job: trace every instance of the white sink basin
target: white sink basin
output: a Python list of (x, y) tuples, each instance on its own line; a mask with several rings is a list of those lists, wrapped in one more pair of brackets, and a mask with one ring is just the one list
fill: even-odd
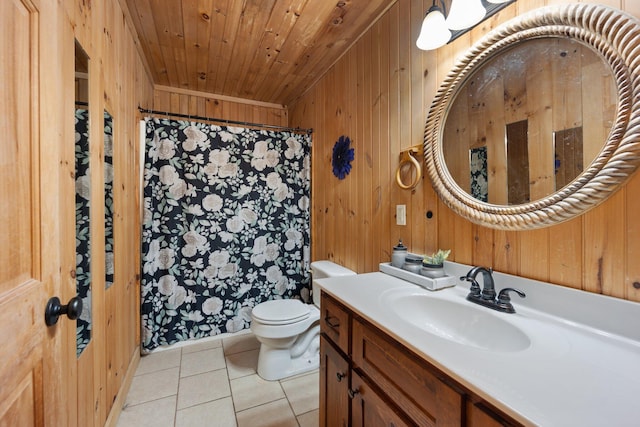
[(389, 294), (385, 304), (389, 306), (392, 312), (403, 320), (427, 332), (448, 340), (461, 344), (491, 351), (514, 352), (525, 350), (530, 346), (531, 342), (528, 336), (519, 328), (500, 318), (500, 316), (511, 316), (511, 314), (492, 312), (465, 300), (459, 302), (438, 298), (423, 294), (409, 294), (403, 293), (399, 295)]

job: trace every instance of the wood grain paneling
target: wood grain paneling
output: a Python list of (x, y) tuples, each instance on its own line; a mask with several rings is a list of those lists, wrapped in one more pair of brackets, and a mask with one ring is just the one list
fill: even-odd
[[(153, 86), (138, 48), (139, 41), (131, 23), (126, 6), (118, 1), (92, 2), (81, 0), (66, 0), (62, 6), (73, 33), (69, 37), (71, 50), (74, 36), (89, 56), (89, 91), (92, 199), (91, 222), (92, 258), (92, 341), (78, 361), (78, 390), (82, 399), (78, 407), (77, 426), (103, 426), (108, 419), (114, 424), (122, 407), (112, 406), (119, 396), (127, 391), (126, 375), (130, 364), (139, 349), (139, 330), (140, 214), (141, 210), (140, 189), (140, 150), (138, 124), (140, 115), (136, 107), (153, 108)], [(105, 109), (113, 116), (114, 202), (114, 221), (115, 269), (113, 286), (105, 291), (104, 224), (104, 178), (103, 113)], [(56, 69), (59, 64), (48, 63), (49, 68)], [(73, 140), (68, 143), (73, 157)], [(68, 121), (73, 126), (71, 113)], [(53, 33), (62, 29), (52, 28)], [(60, 65), (65, 59), (59, 57)], [(58, 76), (63, 80), (70, 77)], [(54, 85), (60, 84), (52, 79)]]
[[(41, 175), (39, 166), (41, 157), (50, 154), (49, 148), (58, 149), (56, 143), (49, 147), (39, 134), (38, 109), (41, 96), (39, 89), (40, 41), (39, 10), (29, 1), (13, 1), (0, 3), (0, 77), (0, 126), (3, 136), (0, 146), (0, 267), (0, 341), (0, 426), (42, 426), (48, 417), (57, 416), (65, 417), (65, 399), (75, 399), (75, 388), (64, 385), (53, 394), (47, 384), (76, 374), (69, 362), (73, 360), (72, 348), (60, 344), (74, 325), (70, 322), (52, 330), (46, 327), (40, 314), (51, 292), (58, 292), (61, 286), (51, 273), (61, 265), (56, 257), (59, 247), (40, 243), (45, 235), (58, 236), (59, 228), (48, 229), (48, 215), (42, 209), (51, 208), (51, 195), (58, 190), (58, 177)], [(55, 157), (44, 158), (42, 163), (48, 167), (55, 165)]]
[(178, 88), (283, 104), (287, 104), (298, 97), (338, 59), (353, 42), (394, 0), (359, 0), (325, 1), (296, 0), (198, 1), (125, 0), (131, 11), (133, 21), (141, 40), (141, 49), (147, 58), (154, 83)]
[[(546, 5), (564, 3), (564, 0), (520, 0), (458, 39), (434, 52), (420, 52), (414, 46), (418, 24), (432, 1), (398, 0), (340, 60), (295, 104), (289, 105), (290, 125), (314, 128), (312, 253), (313, 259), (331, 259), (361, 273), (378, 270), (378, 262), (389, 262), (391, 248), (401, 237), (413, 252), (427, 253), (443, 247), (452, 249), (451, 259), (464, 263), (488, 265), (497, 270), (640, 302), (640, 270), (634, 260), (639, 254), (640, 219), (637, 215), (638, 204), (635, 190), (640, 186), (637, 174), (605, 203), (576, 219), (541, 230), (521, 232), (506, 232), (475, 225), (455, 215), (438, 199), (427, 181), (412, 191), (402, 190), (395, 184), (395, 173), (401, 149), (422, 143), (422, 132), (428, 108), (440, 82), (450, 70), (456, 58), (492, 28), (521, 13)], [(331, 175), (330, 149), (342, 133), (355, 138), (356, 150), (353, 171), (343, 182)], [(605, 3), (640, 17), (640, 10), (635, 2), (627, 0), (609, 0)], [(408, 226), (396, 226), (395, 207), (398, 203), (407, 205)], [(375, 103), (381, 99), (388, 99), (388, 109), (386, 113)], [(383, 215), (376, 214), (375, 205), (387, 212)], [(336, 111), (349, 113), (337, 116)]]
[(163, 86), (156, 86), (154, 92), (154, 100), (153, 109), (158, 111), (235, 121), (243, 121), (252, 123), (284, 126), (288, 126), (288, 117), (286, 108), (280, 105), (210, 94), (203, 92), (177, 89)]
[[(100, 207), (103, 182), (102, 116), (105, 105), (120, 118), (115, 140), (122, 157), (116, 173), (121, 185), (119, 214), (122, 219), (118, 237), (123, 257), (118, 274), (121, 281), (135, 281), (139, 270), (138, 223), (140, 201), (136, 198), (138, 183), (134, 152), (138, 151), (135, 108), (139, 103), (150, 107), (152, 87), (143, 67), (117, 1), (95, 3), (74, 0), (58, 1), (2, 1), (3, 36), (2, 51), (4, 60), (2, 66), (2, 115), (5, 132), (1, 160), (3, 173), (1, 218), (3, 223), (0, 280), (0, 301), (4, 331), (11, 336), (2, 335), (2, 341), (7, 343), (0, 357), (2, 361), (0, 412), (3, 425), (31, 425), (102, 426), (111, 405), (103, 391), (109, 388), (121, 389), (122, 374), (106, 385), (105, 374), (112, 360), (105, 357), (106, 349), (116, 348), (115, 364), (124, 353), (129, 357), (136, 350), (136, 338), (123, 343), (120, 336), (136, 337), (138, 327), (136, 286), (114, 290), (119, 320), (108, 328), (104, 319), (110, 305), (104, 301), (104, 241), (103, 212)], [(90, 101), (91, 138), (92, 192), (96, 196), (92, 218), (94, 281), (93, 307), (94, 332), (92, 345), (78, 361), (75, 355), (75, 323), (64, 318), (47, 330), (41, 313), (47, 298), (55, 295), (65, 302), (76, 294), (75, 279), (74, 130), (74, 36), (90, 55), (90, 77), (87, 94)], [(103, 36), (115, 44), (114, 50), (103, 56)]]

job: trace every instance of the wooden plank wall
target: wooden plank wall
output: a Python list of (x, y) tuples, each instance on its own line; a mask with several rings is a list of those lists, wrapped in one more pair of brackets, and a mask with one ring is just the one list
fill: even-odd
[(280, 105), (247, 100), (238, 98), (212, 95), (207, 93), (156, 85), (154, 92), (154, 102), (153, 109), (159, 111), (203, 117), (263, 124), (288, 126), (288, 117), (286, 108)]
[[(636, 173), (629, 182), (600, 206), (569, 222), (539, 230), (518, 232), (498, 231), (473, 224), (452, 213), (437, 197), (426, 178), (412, 191), (402, 190), (394, 183), (400, 150), (422, 143), (426, 114), (440, 82), (450, 70), (456, 58), (493, 27), (519, 14), (545, 5), (566, 3), (566, 0), (520, 0), (450, 44), (435, 51), (421, 52), (414, 45), (424, 13), (432, 4), (432, 0), (399, 0), (318, 82), (289, 107), (290, 126), (314, 127), (313, 175), (312, 259), (329, 259), (362, 273), (378, 270), (378, 263), (389, 261), (391, 248), (400, 237), (413, 252), (428, 253), (440, 248), (452, 249), (451, 260), (474, 265), (486, 265), (501, 271), (634, 301), (640, 301), (640, 264), (636, 260), (640, 253), (640, 217), (636, 214), (640, 208), (640, 174)], [(331, 154), (333, 145), (340, 135), (351, 136), (355, 150), (352, 173), (341, 182), (331, 173)], [(602, 0), (598, 3), (616, 7), (640, 18), (640, 2), (633, 0)], [(395, 225), (395, 207), (399, 203), (407, 206), (407, 226)]]
[[(283, 106), (158, 86), (154, 88), (145, 64), (137, 49), (137, 37), (129, 20), (126, 8), (117, 1), (96, 2), (92, 5), (82, 0), (66, 0), (65, 7), (66, 16), (74, 33), (67, 36), (73, 58), (73, 35), (78, 40), (90, 58), (89, 97), (90, 97), (92, 190), (92, 218), (93, 330), (92, 343), (83, 353), (78, 361), (78, 392), (82, 399), (78, 405), (78, 425), (91, 426), (114, 425), (124, 400), (133, 363), (139, 350), (140, 337), (139, 286), (140, 258), (140, 229), (139, 136), (138, 121), (142, 116), (136, 107), (202, 116), (275, 125), (288, 125), (287, 110)], [(104, 217), (103, 198), (103, 181), (102, 112), (104, 108), (110, 112), (114, 121), (115, 284), (104, 291), (104, 225), (100, 218)], [(71, 222), (68, 227), (72, 231), (75, 227)]]
[[(103, 426), (114, 407), (114, 403), (126, 393), (126, 374), (129, 367), (139, 354), (140, 328), (139, 310), (140, 232), (139, 162), (140, 150), (138, 124), (140, 116), (136, 107), (152, 108), (153, 86), (146, 66), (137, 49), (137, 37), (127, 21), (126, 11), (117, 0), (90, 2), (83, 0), (65, 0), (54, 7), (64, 8), (65, 22), (52, 23), (51, 32), (62, 32), (67, 26), (74, 31), (63, 35), (64, 50), (71, 52), (69, 59), (58, 58), (59, 64), (48, 64), (54, 70), (73, 60), (74, 36), (90, 57), (89, 74), (89, 90), (92, 202), (91, 214), (92, 280), (92, 341), (78, 360), (78, 426)], [(106, 108), (113, 117), (114, 171), (114, 196), (115, 282), (109, 289), (105, 291), (104, 268), (104, 180), (103, 112)], [(64, 81), (74, 78), (72, 74), (59, 76)], [(75, 244), (69, 247), (75, 261)], [(73, 160), (73, 140), (68, 143)], [(54, 86), (62, 83), (51, 79)], [(73, 127), (73, 115), (68, 118)], [(120, 407), (113, 412), (119, 413)]]

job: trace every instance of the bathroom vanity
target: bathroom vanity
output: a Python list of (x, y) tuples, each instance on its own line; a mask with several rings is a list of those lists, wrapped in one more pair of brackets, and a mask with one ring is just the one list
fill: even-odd
[[(322, 290), (321, 317), (321, 345), (320, 426), (410, 426), (492, 426), (515, 425), (570, 426), (637, 425), (639, 421), (635, 401), (640, 392), (640, 338), (632, 326), (640, 317), (640, 304), (610, 298), (498, 273), (494, 274), (497, 289), (512, 286), (527, 292), (527, 299), (514, 301), (516, 314), (501, 313), (466, 301), (469, 285), (461, 283), (457, 287), (434, 292), (382, 273), (369, 273), (347, 278), (318, 280)], [(447, 263), (447, 272), (452, 275), (464, 275), (471, 266)]]
[[(479, 425), (486, 426), (517, 425), (519, 424), (458, 384), (454, 380), (332, 297), (323, 292), (322, 301), (323, 311), (320, 353), (321, 357), (321, 379), (320, 426), (371, 426), (392, 425), (397, 427), (414, 425), (425, 426), (442, 426)], [(463, 406), (466, 406), (466, 421), (463, 425)]]

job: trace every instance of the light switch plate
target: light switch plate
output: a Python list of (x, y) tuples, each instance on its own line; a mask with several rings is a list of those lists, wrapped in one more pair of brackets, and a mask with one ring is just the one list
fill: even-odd
[(406, 205), (396, 205), (396, 224), (399, 225), (406, 225)]

